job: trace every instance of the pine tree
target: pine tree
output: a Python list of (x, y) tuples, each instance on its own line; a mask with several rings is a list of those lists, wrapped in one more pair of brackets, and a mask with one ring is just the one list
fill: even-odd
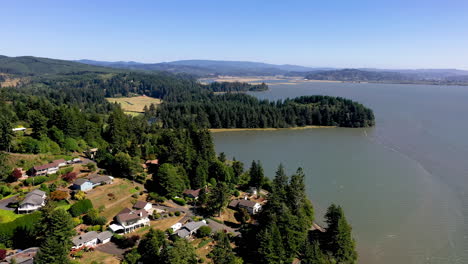
[(281, 201), (286, 202), (287, 198), (286, 196), (288, 185), (288, 177), (285, 172), (284, 169), (284, 165), (280, 164), (276, 172), (275, 179), (274, 177), (273, 184), (273, 191), (280, 197)]
[(233, 251), (231, 246), (229, 238), (226, 233), (222, 232), (218, 232), (215, 236), (216, 244), (213, 249), (211, 253), (213, 256), (213, 263), (216, 264), (239, 264), (243, 263), (242, 259), (236, 256)]
[(159, 230), (155, 230), (151, 228), (149, 231), (140, 242), (138, 246), (138, 252), (141, 256), (141, 261), (144, 263), (151, 263), (158, 262), (160, 258), (161, 252), (166, 245), (167, 244), (164, 232)]
[(307, 241), (305, 248), (304, 256), (302, 260), (303, 264), (328, 264), (329, 262), (326, 257), (321, 250), (320, 247), (319, 242), (315, 241), (311, 243)]
[(351, 234), (352, 229), (345, 218), (344, 213), (341, 207), (333, 204), (328, 208), (326, 215), (325, 215), (327, 224), (328, 224), (326, 235), (326, 247), (328, 251), (330, 251), (337, 261), (341, 263), (355, 263), (357, 259), (357, 253), (355, 250), (355, 242)]
[(197, 264), (197, 258), (196, 253), (194, 247), (190, 244), (184, 239), (182, 239), (175, 242), (172, 247), (166, 247), (164, 251), (162, 257), (162, 263), (167, 264)]

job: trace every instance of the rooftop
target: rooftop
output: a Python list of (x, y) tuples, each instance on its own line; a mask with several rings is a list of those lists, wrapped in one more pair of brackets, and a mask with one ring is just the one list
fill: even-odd
[(96, 231), (92, 231), (74, 237), (73, 236), (72, 241), (75, 246), (79, 246), (80, 245), (98, 238), (98, 234)]

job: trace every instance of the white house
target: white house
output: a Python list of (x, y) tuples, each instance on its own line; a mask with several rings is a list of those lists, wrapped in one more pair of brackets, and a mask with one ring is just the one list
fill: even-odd
[(33, 176), (37, 176), (48, 175), (53, 174), (58, 172), (59, 168), (58, 164), (54, 163), (48, 163), (50, 164), (46, 164), (38, 166), (34, 166), (32, 170), (33, 174)]
[(23, 201), (20, 202), (17, 211), (19, 214), (24, 213), (30, 213), (35, 211), (39, 209), (45, 205), (46, 196), (45, 192), (38, 189), (35, 189), (26, 195)]
[(234, 208), (243, 208), (247, 210), (250, 214), (256, 214), (260, 212), (262, 208), (261, 204), (258, 203), (250, 200), (244, 199), (236, 199), (238, 200), (233, 200), (229, 203), (229, 207)]
[(132, 232), (137, 229), (144, 226), (150, 225), (150, 221), (148, 212), (144, 209), (138, 210), (132, 210), (125, 207), (115, 218), (116, 224), (109, 225), (109, 228), (114, 232), (120, 232), (127, 233)]
[(24, 131), (27, 129), (23, 127), (17, 127), (19, 128), (14, 128), (11, 130), (15, 132), (20, 131)]
[(181, 229), (182, 225), (182, 223), (179, 223), (179, 222), (171, 226), (171, 228), (173, 231), (174, 232), (179, 231), (177, 230)]
[(95, 247), (98, 243), (98, 234), (96, 231), (92, 231), (74, 237), (72, 238), (72, 242), (73, 244), (72, 249), (77, 249), (83, 247)]
[(152, 209), (152, 204), (148, 202), (142, 201), (138, 201), (134, 204), (133, 208), (137, 210), (139, 210), (143, 209), (148, 212)]
[(72, 242), (73, 244), (72, 249), (78, 249), (84, 247), (94, 247), (100, 244), (104, 244), (110, 242), (112, 236), (112, 232), (106, 231), (99, 233), (95, 231), (92, 231), (79, 235), (72, 238)]

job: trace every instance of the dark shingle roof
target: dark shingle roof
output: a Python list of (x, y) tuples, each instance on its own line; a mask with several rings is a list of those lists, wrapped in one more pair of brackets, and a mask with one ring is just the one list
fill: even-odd
[(147, 202), (143, 201), (138, 201), (134, 204), (133, 208), (138, 209), (143, 209), (147, 204)]

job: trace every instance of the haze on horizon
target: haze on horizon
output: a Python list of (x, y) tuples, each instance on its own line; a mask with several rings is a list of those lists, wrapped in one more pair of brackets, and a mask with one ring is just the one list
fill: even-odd
[(28, 55), (72, 60), (85, 59), (108, 61), (134, 61), (152, 63), (167, 61), (194, 59), (253, 61), (277, 64), (291, 64), (316, 67), (405, 69), (449, 68), (468, 69), (468, 15), (468, 2), (460, 0), (448, 1), (422, 0), (408, 1), (398, 0), (385, 3), (378, 1), (339, 1), (317, 2), (302, 0), (286, 2), (282, 1), (183, 1), (81, 1), (73, 3), (55, 0), (30, 1), (7, 1), (2, 4), (3, 40), (0, 46), (0, 54), (10, 56)]

